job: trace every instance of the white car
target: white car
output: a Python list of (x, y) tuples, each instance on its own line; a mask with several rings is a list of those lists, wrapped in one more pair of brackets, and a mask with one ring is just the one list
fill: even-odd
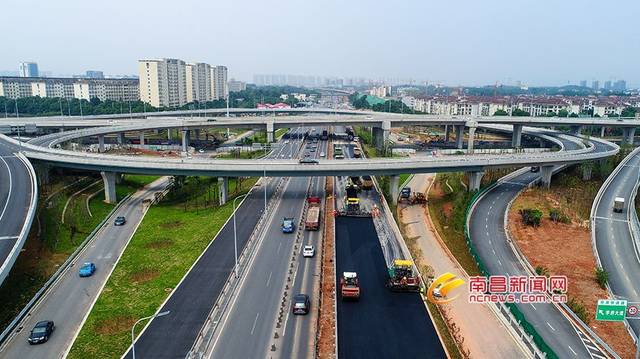
[(303, 248), (303, 257), (313, 257), (315, 254), (315, 249), (313, 245), (305, 245)]
[(321, 152), (320, 155), (320, 157), (325, 157), (325, 153), (323, 152)]
[(199, 149), (198, 152), (200, 153), (204, 153), (205, 152), (204, 149)]

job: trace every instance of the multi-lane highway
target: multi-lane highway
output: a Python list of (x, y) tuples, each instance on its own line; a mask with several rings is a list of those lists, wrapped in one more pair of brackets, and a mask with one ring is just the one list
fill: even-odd
[(27, 237), (34, 216), (37, 199), (37, 186), (34, 169), (24, 156), (18, 155), (20, 149), (18, 145), (0, 134), (0, 283), (1, 285), (16, 259)]
[[(539, 174), (527, 171), (499, 183), (479, 198), (470, 212), (467, 224), (471, 241), (489, 274), (513, 276), (518, 275), (527, 275), (527, 271), (519, 260), (511, 246), (504, 230), (505, 219), (510, 202), (519, 194), (522, 189), (539, 178)], [(557, 307), (551, 304), (517, 304), (520, 310), (554, 352), (562, 358), (577, 358), (596, 357), (602, 354), (576, 327)], [(573, 141), (568, 141), (561, 137), (565, 147), (570, 150), (580, 145)], [(596, 151), (605, 150), (606, 145), (596, 142)]]
[[(223, 227), (160, 309), (161, 312), (169, 310), (171, 314), (150, 322), (136, 340), (136, 357), (141, 358), (176, 357), (185, 357), (192, 347), (234, 266), (234, 234), (233, 221), (229, 220)], [(254, 230), (265, 207), (264, 185), (267, 186), (267, 200), (271, 199), (279, 179), (271, 179), (265, 182), (261, 181), (259, 186), (246, 197), (236, 211), (238, 253), (242, 251)], [(268, 155), (274, 158), (291, 155), (301, 143), (291, 140)], [(130, 349), (124, 357), (131, 358), (132, 354)]]
[[(143, 205), (144, 199), (153, 199), (156, 192), (163, 190), (168, 183), (168, 177), (163, 177), (135, 193), (123, 202), (120, 206), (104, 224), (71, 264), (48, 290), (0, 348), (0, 357), (9, 359), (28, 358), (38, 359), (45, 358), (60, 358), (66, 355), (89, 312), (125, 248), (134, 234), (148, 207)], [(54, 320), (57, 329), (45, 345), (32, 346), (27, 343), (30, 329), (38, 322), (43, 320)], [(97, 268), (93, 276), (86, 278), (79, 278), (78, 268), (85, 262), (94, 262)], [(113, 222), (117, 216), (125, 216), (128, 222), (123, 226), (114, 226)]]
[[(640, 270), (640, 230), (635, 205), (635, 196), (640, 178), (640, 146), (626, 157), (608, 178), (600, 190), (593, 205), (591, 217), (592, 225), (592, 237), (595, 241), (596, 254), (603, 269), (609, 273), (608, 285), (614, 297), (632, 302), (640, 302), (640, 281), (638, 277)], [(623, 211), (619, 213), (613, 211), (613, 204), (616, 197), (624, 198), (625, 204)], [(628, 324), (636, 337), (640, 334), (640, 320), (627, 320)]]

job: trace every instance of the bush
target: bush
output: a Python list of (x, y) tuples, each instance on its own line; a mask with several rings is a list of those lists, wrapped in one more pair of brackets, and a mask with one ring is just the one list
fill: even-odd
[(567, 306), (586, 324), (590, 324), (589, 323), (591, 317), (589, 313), (584, 305), (584, 303), (576, 301), (574, 298), (570, 298), (567, 302)]
[(523, 222), (527, 225), (536, 227), (540, 225), (542, 217), (542, 211), (541, 211), (537, 209), (521, 209), (519, 212), (522, 218)]
[(550, 219), (555, 222), (565, 223), (566, 224), (571, 223), (571, 219), (564, 213), (558, 209), (552, 209), (549, 214)]
[(608, 282), (609, 275), (608, 272), (601, 267), (597, 266), (595, 269), (596, 280), (601, 288), (605, 289)]
[(537, 275), (543, 275), (548, 277), (549, 276), (549, 272), (548, 268), (544, 266), (538, 265), (537, 267), (536, 265), (535, 271)]

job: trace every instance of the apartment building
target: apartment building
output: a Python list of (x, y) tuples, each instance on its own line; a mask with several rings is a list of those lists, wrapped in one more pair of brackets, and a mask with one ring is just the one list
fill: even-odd
[(35, 96), (44, 97), (52, 97), (69, 99), (74, 98), (90, 100), (92, 98), (97, 98), (103, 101), (107, 100), (122, 101), (135, 101), (139, 100), (138, 79), (82, 79), (72, 78), (4, 77), (0, 77), (0, 96), (4, 96), (12, 99)]
[(378, 87), (373, 87), (373, 88), (369, 90), (369, 94), (372, 96), (383, 98), (391, 95), (391, 86), (380, 86)]
[(246, 90), (246, 83), (242, 81), (238, 81), (231, 78), (228, 82), (228, 91), (231, 92), (238, 92)]
[(213, 98), (212, 90), (211, 71), (211, 65), (204, 63), (187, 63), (186, 68), (187, 96), (187, 102), (192, 102), (196, 101), (201, 102), (211, 101)]
[(211, 68), (211, 85), (213, 93), (213, 99), (218, 100), (223, 99), (227, 99), (229, 91), (228, 86), (228, 78), (227, 80), (228, 71), (226, 66), (219, 65)]
[(156, 107), (178, 107), (187, 103), (187, 94), (186, 63), (181, 59), (144, 59), (138, 61), (139, 66), (139, 96), (142, 101)]
[(37, 63), (33, 62), (23, 62), (19, 63), (19, 73), (20, 77), (39, 77), (39, 72)]

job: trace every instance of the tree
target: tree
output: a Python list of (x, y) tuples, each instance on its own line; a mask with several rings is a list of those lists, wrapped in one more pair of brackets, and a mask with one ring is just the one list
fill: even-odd
[(569, 112), (565, 109), (561, 109), (558, 113), (558, 117), (567, 117), (569, 116)]
[(623, 109), (621, 113), (621, 117), (634, 117), (639, 109), (632, 107), (627, 107)]
[(493, 116), (507, 116), (508, 114), (505, 110), (499, 109), (494, 112)]
[(519, 116), (521, 117), (530, 116), (530, 113), (526, 111), (519, 109), (518, 110), (517, 108), (512, 110), (512, 116)]

